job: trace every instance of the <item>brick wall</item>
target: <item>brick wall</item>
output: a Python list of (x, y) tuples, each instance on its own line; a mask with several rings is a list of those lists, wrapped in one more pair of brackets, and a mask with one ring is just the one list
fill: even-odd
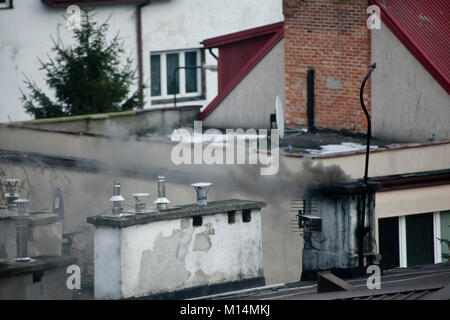
[[(283, 0), (285, 51), (286, 97), (286, 125), (291, 126), (306, 126), (308, 122), (307, 117), (307, 69), (315, 69), (315, 126), (319, 128), (342, 129), (354, 131), (365, 132), (367, 127), (366, 120), (359, 101), (359, 91), (361, 83), (367, 73), (370, 62), (370, 30), (366, 27), (368, 0)], [(370, 113), (370, 80), (365, 85), (364, 95), (365, 103)]]

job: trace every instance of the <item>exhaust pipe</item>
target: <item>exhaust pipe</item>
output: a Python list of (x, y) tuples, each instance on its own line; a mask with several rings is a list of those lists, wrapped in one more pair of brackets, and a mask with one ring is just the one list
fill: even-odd
[(163, 176), (158, 176), (158, 182), (157, 180), (158, 188), (158, 197), (155, 202), (154, 202), (159, 210), (163, 210), (168, 208), (168, 203), (170, 203), (170, 201), (166, 198), (165, 189), (165, 177)]
[(18, 206), (18, 213), (13, 217), (16, 221), (16, 238), (17, 254), (17, 258), (13, 261), (20, 262), (26, 262), (31, 260), (28, 256), (28, 230), (30, 219), (30, 215), (26, 211), (25, 207), (29, 200), (25, 199), (17, 199), (13, 202)]
[(114, 215), (120, 215), (122, 212), (122, 205), (121, 203), (125, 200), (123, 196), (120, 195), (121, 190), (121, 186), (119, 182), (115, 181), (113, 184), (113, 195), (110, 200), (111, 201), (113, 202), (112, 213)]

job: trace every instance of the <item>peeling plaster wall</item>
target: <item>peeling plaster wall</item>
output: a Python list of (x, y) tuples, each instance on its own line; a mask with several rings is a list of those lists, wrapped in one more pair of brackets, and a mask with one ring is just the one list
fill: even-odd
[(228, 225), (228, 214), (224, 213), (203, 216), (202, 226), (192, 227), (192, 218), (161, 221), (118, 229), (100, 227), (95, 231), (95, 299), (123, 298), (136, 297), (179, 290), (197, 286), (214, 284), (263, 276), (262, 257), (261, 224), (260, 210), (252, 210), (250, 223), (242, 223), (242, 213), (237, 210), (235, 223)]

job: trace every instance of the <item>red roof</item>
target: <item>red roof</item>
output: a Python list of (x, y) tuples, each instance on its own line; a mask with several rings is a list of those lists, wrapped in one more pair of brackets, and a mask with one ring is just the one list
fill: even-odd
[(218, 69), (218, 75), (219, 89), (218, 96), (200, 113), (200, 119), (204, 120), (258, 63), (283, 37), (284, 22), (277, 23), (255, 28), (208, 39), (202, 42), (205, 48), (219, 48)]
[(87, 4), (92, 5), (104, 5), (121, 4), (125, 4), (142, 3), (146, 1), (144, 0), (91, 0), (93, 1), (80, 0), (76, 1), (72, 0), (40, 0), (44, 3), (54, 8), (58, 8), (67, 7), (71, 5), (75, 5), (82, 6)]
[(450, 94), (450, 0), (417, 0), (413, 1), (397, 0), (372, 0), (371, 3), (377, 5), (380, 9), (381, 20), (396, 36), (446, 91)]

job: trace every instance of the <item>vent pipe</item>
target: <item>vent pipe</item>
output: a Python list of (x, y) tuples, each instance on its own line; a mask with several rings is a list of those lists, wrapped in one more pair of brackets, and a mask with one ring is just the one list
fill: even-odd
[(197, 183), (191, 184), (195, 189), (197, 193), (197, 205), (202, 206), (206, 206), (207, 204), (207, 194), (212, 184), (208, 182), (199, 182), (201, 183)]
[(32, 261), (28, 256), (28, 230), (30, 219), (30, 215), (26, 211), (26, 204), (30, 201), (26, 199), (17, 199), (13, 202), (17, 205), (18, 213), (14, 217), (16, 224), (16, 237), (17, 255), (16, 262), (21, 262)]
[(11, 210), (12, 209), (14, 209), (19, 205), (14, 201), (17, 200), (19, 196), (18, 192), (19, 184), (21, 180), (19, 179), (7, 179), (5, 180), (6, 184), (6, 192), (7, 208)]
[(134, 197), (136, 201), (135, 208), (135, 212), (138, 214), (149, 212), (150, 211), (146, 209), (146, 205), (145, 202), (141, 201), (140, 197), (141, 198), (143, 197), (147, 197), (151, 194), (147, 193), (135, 193), (135, 194), (130, 195)]
[(157, 180), (158, 190), (158, 197), (154, 203), (157, 205), (157, 209), (161, 210), (162, 209), (167, 209), (168, 205), (170, 202), (166, 197), (165, 190), (165, 177), (161, 176), (158, 176), (158, 182)]
[(111, 202), (112, 200), (113, 204), (112, 211), (113, 215), (120, 215), (122, 212), (122, 203), (125, 199), (120, 195), (121, 187), (120, 183), (115, 181), (113, 184), (113, 195), (110, 200)]

